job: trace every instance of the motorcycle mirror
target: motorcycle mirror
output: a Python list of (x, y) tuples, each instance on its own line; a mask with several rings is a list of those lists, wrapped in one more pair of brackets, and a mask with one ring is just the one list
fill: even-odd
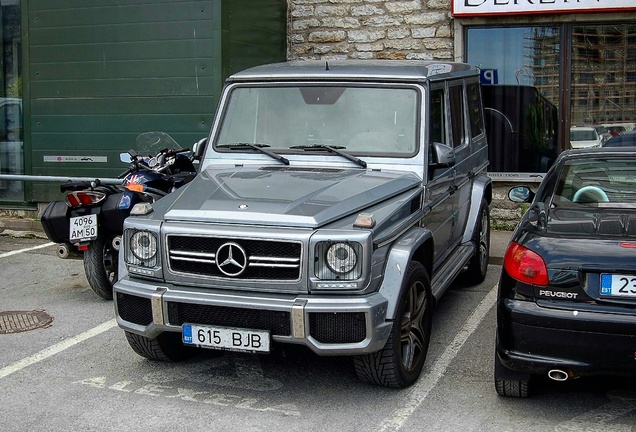
[(202, 158), (207, 142), (207, 137), (205, 137), (196, 142), (192, 147), (193, 157), (195, 160), (199, 160)]
[(132, 160), (130, 154), (128, 153), (120, 153), (120, 160), (125, 163), (131, 163)]

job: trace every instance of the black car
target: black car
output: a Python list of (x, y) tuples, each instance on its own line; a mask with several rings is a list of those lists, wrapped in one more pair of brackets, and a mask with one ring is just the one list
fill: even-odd
[(528, 187), (521, 186), (510, 189), (509, 196), (513, 202), (532, 202), (512, 236), (504, 259), (497, 301), (497, 328), (494, 379), (497, 393), (503, 396), (528, 397), (533, 376), (546, 375), (554, 380), (561, 381), (587, 375), (636, 375), (636, 151), (631, 148), (606, 148), (564, 151), (546, 175), (535, 195)]
[(610, 138), (602, 144), (602, 147), (632, 147), (636, 146), (636, 130), (628, 131), (616, 136)]

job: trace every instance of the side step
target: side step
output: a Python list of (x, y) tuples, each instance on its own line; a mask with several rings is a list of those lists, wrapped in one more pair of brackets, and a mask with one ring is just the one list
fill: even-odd
[(467, 244), (460, 245), (444, 263), (441, 267), (437, 269), (431, 282), (432, 290), (432, 294), (437, 301), (452, 283), (461, 270), (468, 264), (474, 253), (474, 246), (471, 242)]

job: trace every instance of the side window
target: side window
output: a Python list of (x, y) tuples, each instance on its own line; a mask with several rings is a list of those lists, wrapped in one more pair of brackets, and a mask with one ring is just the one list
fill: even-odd
[(449, 87), (451, 118), (451, 131), (452, 133), (453, 147), (460, 147), (464, 142), (464, 116), (463, 87), (461, 84)]
[(439, 143), (446, 144), (447, 142), (446, 135), (446, 111), (445, 107), (446, 105), (444, 97), (444, 89), (442, 88), (431, 90), (430, 102), (429, 127), (429, 143)]
[(484, 132), (481, 107), (482, 106), (481, 99), (481, 91), (478, 83), (471, 83), (467, 85), (468, 107), (471, 137), (475, 137), (480, 135)]

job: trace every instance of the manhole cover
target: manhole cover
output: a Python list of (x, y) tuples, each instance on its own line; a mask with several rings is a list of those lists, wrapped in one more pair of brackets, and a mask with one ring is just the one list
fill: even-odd
[(37, 310), (33, 311), (12, 311), (0, 312), (0, 334), (18, 333), (48, 326), (53, 321), (53, 317), (44, 311), (42, 310)]

